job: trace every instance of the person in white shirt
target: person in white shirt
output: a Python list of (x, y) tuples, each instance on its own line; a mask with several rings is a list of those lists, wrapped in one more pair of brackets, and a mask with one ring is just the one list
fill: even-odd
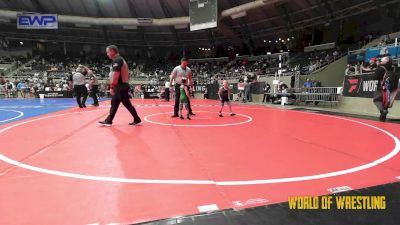
[[(188, 65), (188, 61), (186, 58), (182, 58), (181, 61), (181, 65), (174, 68), (171, 74), (170, 79), (170, 83), (175, 83), (175, 100), (174, 111), (174, 115), (172, 115), (173, 118), (178, 117), (180, 96), (180, 87), (182, 83), (182, 78), (184, 78), (187, 80), (187, 84), (191, 87), (193, 86), (192, 73), (191, 69), (186, 65)], [(188, 101), (189, 115), (195, 115), (192, 111), (190, 103), (190, 101)]]
[[(86, 81), (85, 80), (85, 75), (83, 74), (86, 74), (85, 68), (81, 65), (79, 65), (76, 69), (76, 73), (75, 73), (71, 76), (70, 77), (69, 81), (71, 86), (73, 85), (74, 90), (76, 98), (77, 103), (80, 109), (81, 108), (86, 108), (86, 105), (85, 105), (87, 97), (88, 97), (88, 93), (87, 89), (85, 85)], [(83, 100), (82, 98), (83, 96)]]

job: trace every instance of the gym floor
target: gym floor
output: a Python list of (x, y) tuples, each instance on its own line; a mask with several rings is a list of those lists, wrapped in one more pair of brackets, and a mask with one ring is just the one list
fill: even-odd
[(237, 116), (230, 116), (226, 106), (224, 117), (218, 117), (218, 101), (193, 99), (192, 106), (195, 114), (190, 121), (170, 117), (173, 109), (172, 102), (136, 99), (132, 101), (143, 121), (141, 126), (128, 126), (132, 119), (126, 109), (121, 106), (111, 128), (99, 126), (96, 122), (105, 118), (110, 108), (110, 101), (102, 101), (100, 107), (77, 108), (73, 99), (34, 99), (30, 100), (0, 100), (0, 225), (17, 224), (132, 224), (220, 210), (242, 209), (287, 202), (289, 196), (316, 196), (332, 194), (332, 189), (346, 188), (352, 190), (396, 182), (400, 174), (400, 141), (400, 124), (380, 122), (366, 119), (316, 113), (254, 105), (234, 104), (233, 109)]

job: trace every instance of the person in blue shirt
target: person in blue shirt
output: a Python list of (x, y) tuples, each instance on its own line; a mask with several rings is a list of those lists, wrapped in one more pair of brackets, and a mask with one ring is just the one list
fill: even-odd
[(17, 88), (17, 89), (20, 93), (21, 92), (22, 97), (25, 98), (27, 87), (27, 86), (24, 80), (22, 80), (18, 83)]
[(304, 83), (303, 87), (308, 88), (312, 87), (313, 85), (313, 83), (309, 80), (311, 79), (306, 79), (308, 80)]

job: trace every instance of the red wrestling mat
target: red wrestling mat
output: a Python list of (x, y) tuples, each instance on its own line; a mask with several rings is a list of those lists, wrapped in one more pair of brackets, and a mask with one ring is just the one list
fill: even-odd
[(288, 196), (329, 194), (328, 189), (345, 186), (356, 189), (395, 181), (400, 174), (399, 139), (400, 125), (357, 119), (270, 108), (261, 106), (236, 105), (232, 108), (237, 115), (232, 117), (227, 114), (222, 118), (218, 117), (218, 101), (193, 100), (193, 109), (196, 114), (191, 121), (171, 118), (172, 104), (149, 100), (133, 100), (134, 104), (143, 120), (142, 126), (127, 126), (132, 119), (125, 108), (120, 108), (112, 127), (100, 127), (96, 122), (104, 119), (109, 110), (108, 101), (98, 108), (67, 110), (0, 126), (0, 225), (19, 224), (128, 224), (198, 213), (205, 210), (251, 207), (287, 201)]

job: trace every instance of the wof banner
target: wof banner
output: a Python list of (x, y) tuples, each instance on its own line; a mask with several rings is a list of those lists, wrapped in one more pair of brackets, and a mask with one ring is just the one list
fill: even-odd
[[(378, 80), (374, 79), (374, 75), (373, 73), (371, 74), (365, 74), (357, 75), (345, 76), (344, 81), (343, 92), (343, 96), (353, 97), (372, 98), (373, 98), (375, 90), (376, 92), (378, 87), (380, 83)], [(396, 100), (400, 100), (400, 95), (396, 95)]]

